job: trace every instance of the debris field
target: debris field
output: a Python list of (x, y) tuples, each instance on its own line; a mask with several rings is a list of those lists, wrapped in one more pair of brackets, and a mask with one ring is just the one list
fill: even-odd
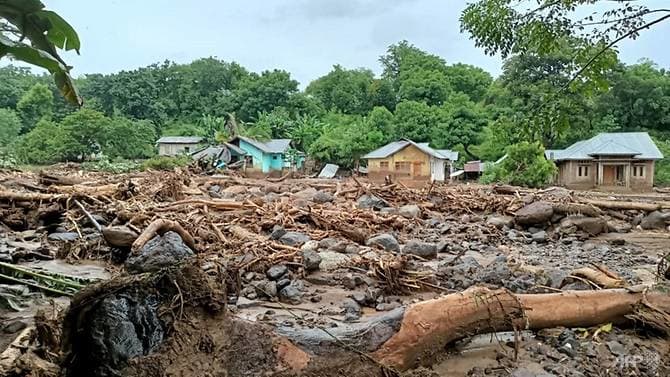
[(327, 179), (289, 177), (254, 179), (234, 175), (205, 175), (189, 169), (122, 174), (86, 173), (65, 164), (40, 173), (11, 171), (0, 172), (0, 371), (7, 376), (651, 376), (670, 375), (669, 351), (670, 298), (667, 294), (670, 193), (619, 194), (464, 184), (408, 188), (399, 183), (373, 184), (363, 178)]

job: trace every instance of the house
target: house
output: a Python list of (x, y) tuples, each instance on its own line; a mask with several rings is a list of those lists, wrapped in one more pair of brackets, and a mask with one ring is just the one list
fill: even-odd
[(223, 143), (218, 145), (206, 147), (196, 151), (191, 154), (192, 158), (197, 161), (202, 161), (216, 167), (225, 167), (233, 165), (243, 165), (247, 154), (246, 152), (237, 146), (230, 143)]
[(563, 150), (545, 150), (545, 157), (555, 162), (559, 169), (555, 179), (557, 184), (563, 185), (569, 188), (578, 189), (605, 188), (611, 190), (651, 190), (653, 186), (655, 161), (664, 157), (647, 132), (625, 132), (623, 133), (602, 133), (590, 139), (578, 142)]
[(238, 147), (247, 154), (247, 162), (246, 169), (248, 170), (261, 172), (266, 174), (275, 171), (281, 171), (287, 169), (300, 169), (304, 163), (305, 157), (303, 153), (295, 151), (291, 147), (291, 139), (273, 139), (266, 141), (261, 141), (241, 136), (231, 139), (230, 144)]
[(203, 137), (191, 136), (164, 136), (157, 140), (158, 152), (160, 156), (175, 156), (183, 153), (188, 154), (200, 148), (203, 141)]
[(431, 148), (428, 143), (417, 143), (407, 139), (403, 139), (388, 144), (361, 157), (367, 160), (368, 176), (373, 180), (383, 180), (388, 176), (399, 181), (444, 181), (451, 173), (454, 161), (458, 160), (458, 153), (450, 150), (439, 150)]

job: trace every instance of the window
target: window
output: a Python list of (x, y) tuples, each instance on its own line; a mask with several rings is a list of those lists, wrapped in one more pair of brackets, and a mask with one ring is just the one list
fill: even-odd
[(404, 172), (409, 173), (411, 170), (412, 163), (410, 162), (396, 162), (395, 165), (395, 170), (399, 172)]
[(185, 148), (184, 146), (184, 151), (185, 153), (189, 153), (190, 151), (190, 147), (186, 146)]
[(389, 168), (389, 162), (387, 161), (381, 161), (379, 164), (381, 170), (388, 170)]
[(589, 175), (589, 166), (579, 166), (578, 169), (578, 177), (588, 177)]
[(273, 160), (277, 160), (278, 158), (278, 156), (277, 155), (273, 155), (272, 158)]
[(638, 166), (633, 166), (633, 177), (642, 178), (645, 176), (645, 166), (643, 165), (636, 165)]

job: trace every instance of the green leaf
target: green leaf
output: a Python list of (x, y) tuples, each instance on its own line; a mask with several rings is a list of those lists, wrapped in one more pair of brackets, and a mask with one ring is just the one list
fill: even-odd
[(42, 10), (34, 13), (41, 19), (48, 22), (50, 26), (47, 26), (47, 38), (56, 46), (67, 51), (74, 50), (79, 54), (80, 44), (80, 40), (74, 28), (61, 17), (53, 11)]

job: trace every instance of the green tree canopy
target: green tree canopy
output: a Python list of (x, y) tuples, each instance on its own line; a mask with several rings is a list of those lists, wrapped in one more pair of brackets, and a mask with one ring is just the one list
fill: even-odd
[(9, 146), (19, 135), (22, 128), (22, 124), (20, 119), (16, 112), (11, 109), (5, 108), (0, 108), (0, 139), (2, 142), (3, 147)]
[(20, 99), (16, 107), (22, 120), (23, 124), (22, 132), (27, 132), (31, 130), (40, 119), (50, 119), (53, 113), (54, 101), (53, 93), (51, 91), (45, 84), (40, 84), (38, 83), (31, 87)]

